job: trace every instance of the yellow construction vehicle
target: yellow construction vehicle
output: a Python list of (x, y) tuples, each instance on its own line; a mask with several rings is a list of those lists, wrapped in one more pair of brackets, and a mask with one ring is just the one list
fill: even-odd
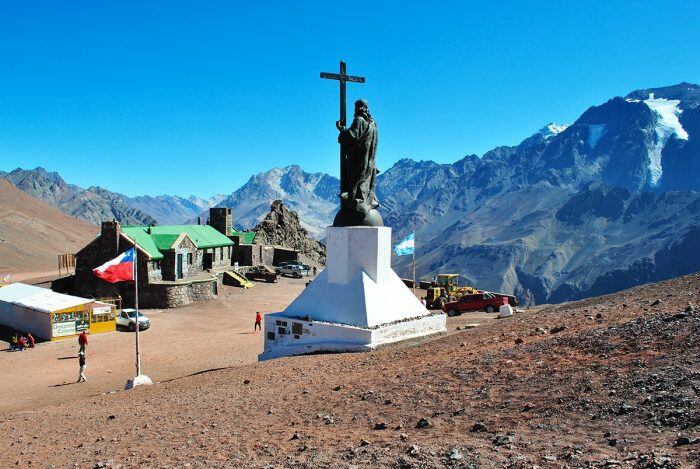
[(459, 274), (438, 274), (431, 283), (431, 285), (427, 290), (426, 301), (428, 309), (441, 309), (443, 304), (449, 301), (454, 301), (462, 296), (469, 294), (474, 294), (478, 292), (476, 288), (469, 286), (459, 286)]

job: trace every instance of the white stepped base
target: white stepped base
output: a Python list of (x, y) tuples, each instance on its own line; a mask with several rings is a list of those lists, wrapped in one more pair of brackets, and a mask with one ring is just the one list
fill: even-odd
[(446, 318), (444, 314), (431, 314), (405, 285), (391, 268), (391, 229), (387, 227), (328, 227), (326, 236), (328, 257), (327, 267), (313, 281), (283, 312), (265, 315), (264, 324), (264, 352), (258, 356), (260, 360), (320, 352), (343, 352), (366, 351), (385, 344), (446, 331)]
[[(285, 316), (283, 312), (265, 315), (265, 351), (257, 356), (260, 361), (289, 356), (326, 352), (367, 352), (379, 346), (410, 339), (440, 333), (446, 331), (446, 314), (437, 314), (385, 324), (372, 328), (366, 328), (335, 323), (313, 321)], [(268, 336), (269, 331), (274, 333), (274, 339)]]

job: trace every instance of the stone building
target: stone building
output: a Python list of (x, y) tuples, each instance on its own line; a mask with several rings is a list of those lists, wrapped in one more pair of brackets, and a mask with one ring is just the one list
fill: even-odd
[(232, 259), (232, 264), (237, 262), (239, 266), (267, 265), (272, 266), (284, 261), (298, 260), (298, 250), (278, 245), (271, 245), (264, 243), (264, 237), (259, 237), (256, 230), (243, 231), (233, 230), (232, 208), (216, 207), (211, 207), (207, 223), (221, 233), (226, 235), (234, 244)]
[(101, 234), (76, 254), (76, 270), (74, 288), (75, 293), (95, 297), (109, 297), (119, 294), (125, 304), (133, 304), (134, 294), (134, 282), (122, 282), (111, 284), (96, 277), (91, 270), (134, 246), (137, 250), (139, 286), (139, 305), (145, 308), (165, 308), (182, 306), (192, 302), (216, 297), (218, 289), (218, 274), (230, 268), (234, 244), (229, 238), (210, 225), (152, 226), (122, 226), (116, 221), (102, 223)]
[(234, 251), (232, 261), (237, 262), (241, 266), (261, 265), (274, 266), (279, 265), (281, 262), (297, 260), (299, 255), (298, 251), (292, 248), (276, 245), (271, 245), (265, 244), (255, 231), (237, 231), (233, 230), (230, 238), (234, 243)]
[(96, 277), (92, 270), (136, 245), (138, 252), (139, 304), (145, 308), (167, 308), (181, 306), (197, 301), (215, 297), (221, 282), (221, 275), (236, 263), (241, 267), (263, 264), (270, 266), (298, 258), (299, 251), (283, 246), (266, 244), (256, 231), (237, 231), (233, 229), (232, 212), (230, 208), (215, 207), (210, 209), (208, 223), (203, 225), (153, 226), (121, 226), (117, 221), (103, 222), (100, 235), (76, 254), (75, 277), (71, 293), (96, 298), (120, 295), (125, 305), (134, 304), (134, 282), (122, 282), (111, 284)]

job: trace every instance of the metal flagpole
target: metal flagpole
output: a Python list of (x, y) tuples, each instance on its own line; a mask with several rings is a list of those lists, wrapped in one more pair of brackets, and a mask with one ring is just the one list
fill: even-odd
[(135, 292), (135, 322), (136, 320), (135, 327), (136, 355), (136, 376), (141, 376), (140, 350), (139, 343), (139, 331), (140, 327), (139, 322), (139, 316), (138, 293), (138, 274), (137, 249), (134, 245), (134, 270)]

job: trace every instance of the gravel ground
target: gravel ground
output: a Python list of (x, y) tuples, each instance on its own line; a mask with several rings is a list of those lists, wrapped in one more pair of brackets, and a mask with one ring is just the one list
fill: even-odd
[(450, 321), (451, 334), (409, 347), (391, 348), (365, 354), (314, 355), (232, 367), (181, 378), (134, 391), (62, 401), (32, 409), (0, 415), (0, 452), (3, 464), (93, 467), (436, 467), (697, 467), (700, 460), (700, 311), (687, 306), (689, 302), (700, 303), (700, 275), (696, 274), (607, 296), (523, 312), (503, 320), (485, 320), (480, 327), (455, 330), (455, 325), (473, 322), (468, 314)]

